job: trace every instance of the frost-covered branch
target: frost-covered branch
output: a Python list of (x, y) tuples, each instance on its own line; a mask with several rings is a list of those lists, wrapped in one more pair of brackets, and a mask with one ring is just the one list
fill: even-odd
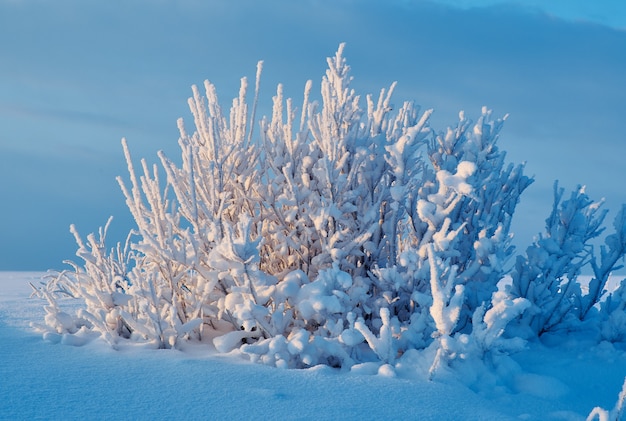
[(623, 267), (617, 265), (618, 261), (623, 258), (626, 253), (626, 206), (622, 206), (613, 223), (615, 232), (607, 236), (605, 240), (605, 245), (601, 246), (600, 251), (600, 263), (594, 255), (590, 262), (594, 276), (590, 282), (588, 288), (588, 293), (580, 298), (578, 306), (579, 310), (579, 317), (581, 320), (585, 319), (594, 305), (598, 303), (605, 292), (605, 286), (612, 272)]
[(527, 250), (525, 256), (518, 256), (512, 276), (512, 296), (526, 298), (531, 302), (533, 307), (523, 315), (521, 324), (529, 326), (534, 334), (539, 335), (555, 328), (564, 322), (568, 316), (573, 315), (576, 297), (580, 295), (580, 287), (577, 281), (581, 268), (591, 260), (590, 240), (600, 235), (603, 230), (602, 225), (606, 212), (600, 210), (601, 202), (593, 202), (580, 186), (573, 192), (568, 200), (562, 201), (564, 190), (554, 183), (554, 202), (552, 212), (546, 220), (546, 232), (531, 246)]

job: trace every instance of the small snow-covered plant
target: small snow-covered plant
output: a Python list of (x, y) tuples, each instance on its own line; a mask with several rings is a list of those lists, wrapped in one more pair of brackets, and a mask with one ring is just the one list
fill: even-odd
[(574, 314), (575, 297), (580, 296), (580, 286), (577, 281), (582, 267), (588, 263), (592, 257), (592, 248), (589, 242), (603, 232), (602, 223), (607, 212), (600, 210), (601, 202), (593, 202), (581, 186), (572, 192), (569, 200), (561, 201), (565, 190), (554, 183), (554, 200), (552, 212), (546, 220), (546, 231), (526, 251), (525, 256), (518, 256), (514, 269), (511, 274), (512, 280), (511, 292), (514, 297), (527, 298), (533, 307), (522, 315), (520, 324), (529, 328), (533, 335), (540, 335), (556, 328)]
[(600, 302), (601, 297), (605, 294), (605, 287), (611, 273), (619, 269), (623, 266), (617, 264), (619, 260), (623, 258), (626, 253), (626, 206), (623, 206), (616, 216), (613, 224), (615, 232), (609, 235), (605, 238), (605, 245), (601, 246), (600, 251), (600, 261), (599, 263), (594, 255), (590, 262), (593, 272), (593, 277), (588, 286), (588, 293), (585, 295), (580, 295), (577, 304), (578, 316), (580, 320), (584, 320), (588, 315), (593, 306)]
[(600, 313), (602, 317), (600, 328), (600, 334), (602, 339), (611, 342), (621, 342), (626, 341), (626, 280), (622, 280), (618, 288), (614, 291), (607, 295), (606, 299), (601, 302), (600, 307)]
[[(114, 347), (118, 337), (128, 337), (131, 330), (119, 313), (127, 309), (132, 298), (128, 279), (129, 265), (132, 254), (129, 248), (129, 239), (123, 248), (119, 243), (116, 248), (108, 251), (105, 246), (106, 233), (113, 218), (110, 218), (105, 227), (100, 229), (98, 238), (93, 234), (88, 235), (86, 244), (81, 238), (73, 224), (70, 229), (76, 240), (79, 247), (77, 254), (84, 262), (82, 267), (69, 261), (74, 270), (54, 273), (45, 287), (36, 289), (36, 293), (47, 299), (49, 305), (46, 309), (45, 326), (36, 325), (37, 329), (43, 332), (48, 339), (55, 341), (58, 335), (76, 334), (81, 330), (89, 329), (98, 333)], [(59, 295), (63, 297), (83, 299), (84, 307), (72, 314), (61, 309), (55, 297)]]
[(525, 312), (532, 305), (528, 300), (520, 297), (512, 298), (505, 287), (501, 283), (498, 290), (494, 292), (488, 307), (486, 303), (475, 311), (473, 318), (471, 335), (459, 335), (459, 342), (463, 344), (462, 348), (464, 353), (475, 358), (484, 359), (487, 352), (493, 355), (506, 354), (521, 350), (526, 342), (518, 336), (508, 337), (504, 335), (506, 329), (510, 322)]
[[(604, 231), (603, 222), (607, 211), (599, 209), (603, 202), (593, 202), (585, 192), (584, 187), (578, 187), (568, 200), (562, 201), (564, 190), (555, 183), (554, 190), (554, 205), (550, 216), (546, 221), (546, 232), (526, 250), (526, 256), (518, 256), (515, 267), (511, 274), (512, 282), (510, 291), (513, 297), (522, 297), (528, 299), (533, 305), (517, 321), (517, 326), (527, 330), (525, 335), (541, 335), (547, 332), (565, 328), (570, 328), (589, 318), (598, 308), (602, 310), (605, 320), (609, 318), (619, 324), (621, 314), (613, 312), (619, 307), (619, 294), (609, 298), (606, 303), (601, 302), (606, 296), (605, 286), (610, 274), (620, 268), (617, 264), (626, 252), (626, 220), (624, 206), (614, 220), (615, 232), (605, 238), (606, 245), (600, 248), (600, 263), (590, 242)], [(579, 276), (582, 267), (590, 265), (594, 275), (587, 287), (580, 284)], [(605, 324), (603, 330), (610, 329), (609, 325)], [(616, 332), (608, 336), (614, 337)]]
[[(619, 259), (623, 259), (626, 246), (626, 207), (622, 207), (614, 221), (615, 232), (607, 237), (605, 241), (608, 250), (603, 246), (601, 250), (601, 263), (598, 265), (595, 259), (591, 263), (594, 275), (589, 284), (587, 295), (579, 298), (579, 316), (582, 321), (585, 317), (590, 318), (591, 313), (598, 310), (597, 305), (599, 301), (600, 324), (600, 331), (602, 339), (614, 342), (622, 342), (626, 340), (626, 280), (622, 280), (617, 289), (607, 294), (606, 285), (611, 270), (616, 270), (622, 267), (616, 265)], [(604, 300), (600, 301), (602, 296), (607, 296)]]

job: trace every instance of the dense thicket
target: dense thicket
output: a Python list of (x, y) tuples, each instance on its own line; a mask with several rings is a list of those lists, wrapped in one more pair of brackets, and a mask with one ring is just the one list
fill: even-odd
[[(143, 159), (138, 172), (125, 141), (123, 146), (130, 174), (130, 181), (118, 180), (137, 226), (125, 244), (110, 250), (105, 245), (106, 227), (83, 241), (74, 228), (81, 264), (71, 263), (73, 270), (57, 273), (37, 292), (48, 299), (46, 326), (40, 326), (48, 339), (77, 343), (98, 333), (113, 346), (124, 340), (151, 342), (159, 348), (177, 347), (182, 341), (212, 340), (221, 353), (237, 348), (254, 360), (283, 367), (304, 367), (320, 364), (345, 367), (372, 361), (386, 371), (420, 350), (432, 350), (431, 377), (442, 362), (516, 349), (527, 339), (562, 329), (593, 328), (604, 340), (623, 340), (626, 333), (626, 295), (623, 286), (608, 296), (603, 288), (626, 248), (626, 211), (622, 209), (598, 257), (589, 242), (601, 234), (605, 213), (578, 187), (566, 201), (556, 184), (554, 207), (546, 222), (546, 230), (524, 253), (515, 258), (510, 224), (521, 195), (533, 180), (523, 174), (523, 165), (509, 164), (496, 142), (505, 119), (494, 119), (486, 107), (474, 123), (461, 113), (457, 125), (440, 132), (429, 127), (430, 109), (423, 112), (410, 101), (393, 110), (390, 100), (395, 85), (363, 100), (350, 87), (351, 78), (341, 45), (321, 82), (320, 101), (313, 100), (312, 83), (308, 81), (299, 108), (277, 88), (271, 116), (255, 121), (261, 67), (259, 63), (254, 99), (249, 110), (246, 78), (228, 113), (220, 107), (214, 86), (206, 81), (204, 97), (195, 86), (189, 103), (196, 129), (191, 135), (179, 119), (181, 166), (159, 152), (160, 166), (149, 166)], [(79, 298), (83, 303), (72, 315), (61, 305), (60, 296)], [(579, 284), (581, 267), (590, 264), (595, 276), (588, 286)]]

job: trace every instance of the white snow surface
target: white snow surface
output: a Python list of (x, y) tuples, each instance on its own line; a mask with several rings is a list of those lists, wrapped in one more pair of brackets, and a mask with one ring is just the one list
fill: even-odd
[(370, 420), (392, 419), (417, 420), (584, 420), (594, 407), (613, 408), (626, 373), (626, 354), (608, 343), (587, 347), (583, 337), (554, 349), (537, 342), (488, 370), (468, 363), (458, 371), (441, 370), (431, 382), (410, 368), (395, 367), (395, 373), (382, 370), (373, 373), (364, 366), (350, 373), (342, 373), (326, 367), (303, 370), (286, 370), (249, 363), (235, 352), (223, 355), (203, 344), (190, 346), (184, 350), (156, 350), (130, 346), (114, 351), (99, 339), (81, 347), (47, 343), (29, 328), (29, 322), (41, 320), (44, 314), (41, 300), (30, 297), (29, 282), (37, 283), (44, 274), (32, 272), (0, 272), (0, 420), (192, 419), (223, 420), (229, 419)]

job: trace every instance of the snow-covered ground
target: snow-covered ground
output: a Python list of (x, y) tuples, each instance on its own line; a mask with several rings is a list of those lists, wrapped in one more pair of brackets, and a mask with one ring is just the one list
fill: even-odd
[(43, 319), (42, 301), (30, 297), (29, 282), (37, 283), (43, 273), (1, 272), (0, 278), (0, 420), (192, 419), (223, 420), (229, 419), (374, 420), (388, 419), (419, 420), (584, 420), (595, 405), (610, 409), (616, 402), (626, 371), (626, 355), (607, 344), (591, 347), (579, 343), (554, 349), (535, 343), (492, 371), (497, 374), (474, 378), (480, 370), (469, 365), (464, 373), (440, 372), (432, 382), (407, 370), (395, 378), (372, 375), (337, 373), (331, 369), (285, 370), (249, 363), (235, 355), (219, 356), (207, 346), (196, 346), (183, 351), (130, 348), (114, 351), (97, 339), (82, 348), (48, 343), (28, 327), (29, 322)]

